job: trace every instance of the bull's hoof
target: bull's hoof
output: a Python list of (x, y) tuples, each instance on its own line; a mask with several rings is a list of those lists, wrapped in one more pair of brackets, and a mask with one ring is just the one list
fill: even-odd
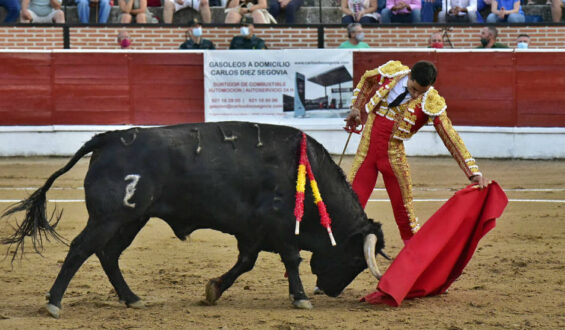
[(312, 309), (313, 307), (310, 301), (306, 299), (302, 299), (300, 300), (296, 300), (292, 302), (292, 303), (295, 308), (302, 309)]
[(220, 281), (217, 277), (213, 279), (209, 280), (206, 286), (206, 297), (204, 301), (203, 302), (208, 305), (215, 305), (221, 294), (220, 292), (219, 285)]
[(52, 304), (47, 303), (49, 304), (46, 305), (46, 309), (51, 316), (57, 319), (60, 317), (60, 308)]
[(314, 294), (317, 295), (321, 295), (325, 294), (323, 290), (322, 290), (317, 286), (316, 285), (313, 291)]
[(139, 300), (132, 303), (126, 303), (126, 306), (129, 308), (137, 309), (141, 309), (145, 308), (145, 304), (140, 300)]

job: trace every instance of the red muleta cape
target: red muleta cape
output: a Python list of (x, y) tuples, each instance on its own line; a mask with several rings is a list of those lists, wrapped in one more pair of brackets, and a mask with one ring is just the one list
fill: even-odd
[(498, 184), (494, 181), (482, 190), (469, 186), (455, 193), (422, 227), (411, 239), (398, 255), (382, 277), (375, 292), (365, 296), (360, 300), (375, 304), (382, 303), (397, 307), (407, 298), (422, 297), (444, 293), (453, 282), (460, 276), (473, 254), (480, 239), (495, 226), (495, 219), (500, 217), (508, 202), (507, 196)]

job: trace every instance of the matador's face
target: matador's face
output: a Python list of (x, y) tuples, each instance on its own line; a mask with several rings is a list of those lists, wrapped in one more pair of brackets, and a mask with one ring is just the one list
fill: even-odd
[(426, 92), (431, 86), (432, 85), (425, 86), (421, 86), (418, 82), (414, 80), (413, 80), (410, 75), (407, 84), (407, 88), (409, 93), (413, 99), (418, 97)]

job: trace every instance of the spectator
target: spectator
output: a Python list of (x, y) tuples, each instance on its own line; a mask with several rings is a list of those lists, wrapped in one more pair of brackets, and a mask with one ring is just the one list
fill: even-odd
[(65, 23), (65, 19), (63, 11), (61, 9), (61, 0), (23, 0), (21, 7), (21, 22), (26, 23)]
[(305, 0), (269, 0), (269, 6), (268, 10), (271, 15), (275, 18), (279, 16), (281, 9), (285, 11), (285, 23), (290, 24), (294, 24), (296, 20), (296, 13), (303, 4)]
[(347, 40), (340, 44), (338, 48), (371, 48), (368, 44), (362, 41), (364, 38), (364, 33), (361, 24), (357, 23), (350, 23), (347, 27), (348, 40)]
[(210, 9), (209, 0), (164, 0), (163, 11), (163, 19), (164, 23), (171, 24), (173, 20), (174, 13), (182, 9), (187, 8), (191, 8), (200, 13), (201, 17), (203, 23), (211, 23), (211, 13)]
[(187, 40), (179, 46), (180, 49), (215, 49), (214, 44), (210, 40), (202, 38), (202, 27), (198, 19), (194, 18), (189, 23), (189, 28), (186, 34)]
[(491, 12), (487, 18), (487, 23), (507, 22), (510, 23), (525, 23), (525, 16), (521, 8), (520, 0), (492, 0), (491, 7)]
[(422, 0), (421, 5), (421, 22), (431, 23), (434, 22), (434, 18), (436, 10), (438, 12), (442, 10), (442, 3), (444, 0)]
[(421, 0), (387, 0), (386, 8), (383, 9), (381, 13), (381, 23), (419, 23), (421, 19), (420, 14), (421, 4)]
[(98, 19), (98, 23), (107, 23), (110, 13), (111, 9), (110, 0), (75, 0), (77, 5), (78, 15), (80, 23), (85, 24), (89, 24), (90, 12), (90, 3), (96, 3), (99, 7)]
[(519, 34), (516, 40), (516, 48), (523, 49), (527, 49), (529, 46), (530, 40), (530, 36), (526, 34)]
[(430, 35), (429, 43), (428, 48), (434, 48), (438, 49), (443, 48), (443, 40), (442, 33), (440, 32), (435, 32)]
[(508, 48), (508, 46), (504, 44), (500, 43), (496, 41), (498, 32), (495, 26), (489, 26), (481, 29), (480, 36), (481, 46), (476, 47), (479, 48)]
[[(228, 3), (228, 7), (226, 10), (227, 14), (226, 16), (225, 23), (232, 24), (237, 24), (241, 22), (243, 17), (251, 17), (254, 24), (264, 24), (269, 22), (272, 17), (266, 9), (267, 7), (267, 0), (230, 0)], [(274, 22), (276, 22), (273, 17)]]
[(131, 45), (131, 41), (129, 38), (128, 32), (124, 30), (120, 31), (119, 31), (117, 38), (117, 41), (120, 46), (121, 49), (129, 49)]
[(560, 22), (561, 20), (563, 8), (565, 7), (565, 1), (563, 0), (552, 0), (551, 10), (553, 23), (554, 22)]
[(491, 12), (491, 6), (492, 0), (477, 0), (477, 22), (479, 23), (483, 23), (487, 20), (486, 19)]
[(380, 15), (377, 12), (377, 0), (341, 0), (341, 6), (340, 8), (343, 14), (342, 19), (342, 24), (358, 23), (365, 24), (370, 24), (377, 23)]
[(244, 17), (241, 23), (241, 27), (240, 31), (241, 35), (232, 37), (234, 38), (231, 41), (229, 49), (267, 49), (264, 42), (261, 38), (254, 36), (254, 26), (253, 21), (251, 17)]
[(453, 22), (462, 22), (477, 23), (477, 0), (447, 0), (447, 8), (441, 11), (439, 15), (438, 19), (440, 23)]
[(6, 23), (15, 23), (17, 20), (20, 13), (21, 8), (19, 0), (0, 0), (0, 7), (4, 7), (7, 13), (5, 18), (3, 22)]
[(140, 24), (147, 23), (157, 23), (157, 21), (147, 7), (147, 0), (118, 0), (118, 2), (121, 12), (119, 16), (119, 22), (127, 24), (132, 22), (133, 17), (135, 17), (135, 21)]

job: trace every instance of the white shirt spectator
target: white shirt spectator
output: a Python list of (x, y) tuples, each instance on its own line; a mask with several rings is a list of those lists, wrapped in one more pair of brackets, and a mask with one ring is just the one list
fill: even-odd
[(451, 14), (447, 14), (453, 9), (457, 7), (464, 8), (468, 11), (466, 12), (459, 12), (457, 16), (467, 16), (471, 23), (476, 23), (477, 0), (443, 0), (443, 8), (447, 8), (447, 10), (442, 10), (439, 14), (438, 18), (439, 22), (444, 23), (446, 22), (446, 16), (455, 16)]

